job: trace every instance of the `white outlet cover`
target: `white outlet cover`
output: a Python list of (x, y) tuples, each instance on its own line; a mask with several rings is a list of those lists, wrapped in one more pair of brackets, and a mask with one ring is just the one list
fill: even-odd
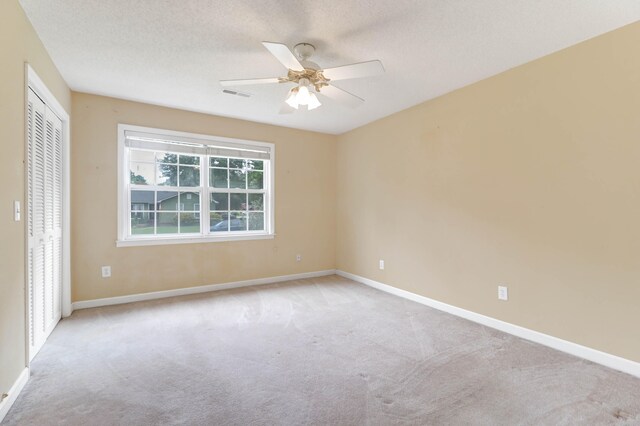
[(379, 263), (379, 268), (380, 270), (384, 270), (385, 269), (385, 265), (384, 260), (380, 260)]
[(102, 276), (103, 278), (107, 278), (111, 277), (111, 267), (109, 266), (104, 266), (101, 268)]
[(508, 288), (505, 286), (498, 286), (498, 299), (500, 300), (504, 300), (504, 301), (508, 300)]

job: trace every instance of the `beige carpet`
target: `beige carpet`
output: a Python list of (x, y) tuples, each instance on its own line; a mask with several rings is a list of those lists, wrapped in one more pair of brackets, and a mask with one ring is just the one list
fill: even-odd
[(81, 311), (62, 321), (33, 362), (31, 379), (2, 425), (154, 425), (175, 424), (198, 425), (477, 425), (640, 424), (640, 379), (629, 376), (360, 285), (336, 276)]

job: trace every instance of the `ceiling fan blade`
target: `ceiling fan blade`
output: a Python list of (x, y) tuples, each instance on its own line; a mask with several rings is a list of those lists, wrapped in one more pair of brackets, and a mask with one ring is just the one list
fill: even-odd
[(336, 67), (332, 68), (324, 69), (323, 72), (324, 77), (332, 81), (373, 76), (383, 74), (385, 70), (380, 60), (374, 60), (370, 61)]
[(319, 94), (331, 99), (342, 104), (351, 108), (356, 108), (364, 103), (364, 99), (363, 99), (344, 90), (332, 85), (328, 85), (321, 88)]
[(247, 79), (229, 80), (221, 80), (220, 83), (223, 87), (236, 86), (253, 85), (280, 83), (280, 80), (277, 76), (273, 78)]
[(276, 58), (281, 63), (288, 69), (299, 71), (304, 71), (304, 67), (300, 63), (296, 57), (286, 45), (281, 43), (267, 42), (261, 42)]

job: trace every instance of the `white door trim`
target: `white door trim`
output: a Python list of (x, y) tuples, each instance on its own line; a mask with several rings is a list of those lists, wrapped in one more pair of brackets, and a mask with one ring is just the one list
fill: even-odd
[[(70, 268), (70, 117), (68, 113), (48, 88), (29, 63), (25, 63), (25, 90), (24, 94), (25, 116), (25, 159), (28, 158), (28, 103), (29, 87), (44, 101), (47, 106), (62, 122), (62, 140), (63, 182), (62, 207), (63, 211), (62, 226), (62, 265), (61, 304), (62, 318), (70, 315), (72, 311), (71, 301)], [(25, 272), (25, 296), (26, 315), (29, 316), (28, 297), (28, 268)], [(23, 206), (28, 205), (28, 167), (25, 166), (25, 189)], [(28, 259), (28, 226), (25, 226), (25, 259)], [(27, 326), (26, 330), (27, 338), (27, 366), (29, 363), (29, 330)], [(28, 220), (26, 213), (22, 220)]]

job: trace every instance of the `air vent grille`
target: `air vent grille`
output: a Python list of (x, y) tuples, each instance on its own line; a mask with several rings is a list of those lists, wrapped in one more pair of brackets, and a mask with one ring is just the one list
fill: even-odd
[(250, 94), (232, 90), (226, 89), (224, 89), (222, 93), (248, 98), (252, 96)]

